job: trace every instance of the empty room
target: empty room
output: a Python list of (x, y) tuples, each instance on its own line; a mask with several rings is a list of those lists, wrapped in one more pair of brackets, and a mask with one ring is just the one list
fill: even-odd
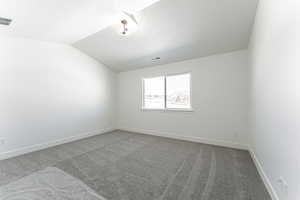
[(300, 200), (300, 0), (295, 0), (0, 0), (0, 200)]

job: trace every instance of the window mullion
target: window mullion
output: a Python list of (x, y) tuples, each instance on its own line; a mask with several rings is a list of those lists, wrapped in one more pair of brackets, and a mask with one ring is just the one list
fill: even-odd
[(166, 76), (164, 76), (164, 106), (166, 110), (167, 108), (167, 85)]

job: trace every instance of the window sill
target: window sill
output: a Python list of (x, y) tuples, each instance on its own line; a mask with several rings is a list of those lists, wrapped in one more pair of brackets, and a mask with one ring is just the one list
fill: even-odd
[(195, 111), (191, 108), (189, 109), (155, 109), (145, 108), (141, 108), (142, 111), (155, 111), (170, 112), (193, 112)]

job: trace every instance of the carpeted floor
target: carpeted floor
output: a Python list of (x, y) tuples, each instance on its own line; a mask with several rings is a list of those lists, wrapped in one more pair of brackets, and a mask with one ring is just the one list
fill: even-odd
[(78, 180), (101, 196), (109, 200), (271, 200), (261, 180), (248, 152), (239, 150), (164, 138), (119, 131), (109, 133), (35, 152), (0, 162), (0, 188), (6, 188), (46, 169), (58, 169)]

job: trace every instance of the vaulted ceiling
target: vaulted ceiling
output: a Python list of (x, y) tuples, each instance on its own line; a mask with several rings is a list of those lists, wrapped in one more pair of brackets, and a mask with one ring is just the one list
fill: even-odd
[(153, 3), (158, 0), (0, 0), (0, 17), (11, 18), (13, 21), (10, 26), (0, 26), (0, 34), (14, 35), (36, 39), (50, 41), (67, 43), (71, 44), (105, 28), (115, 23), (123, 9), (138, 11)]
[[(32, 0), (0, 0), (0, 17), (13, 18), (11, 26), (0, 26), (0, 33), (50, 41), (68, 43), (86, 53), (116, 71), (123, 71), (199, 57), (247, 48), (256, 11), (257, 0), (156, 0)], [(126, 37), (119, 35), (121, 25), (119, 19), (120, 10), (131, 10), (136, 11), (138, 19), (138, 31)], [(159, 60), (152, 59), (160, 56)]]

